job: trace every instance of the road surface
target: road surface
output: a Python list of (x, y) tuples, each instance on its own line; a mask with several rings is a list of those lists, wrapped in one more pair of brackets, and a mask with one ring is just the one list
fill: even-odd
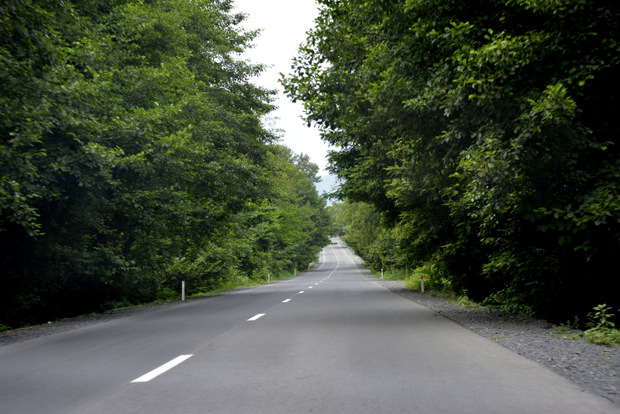
[(449, 413), (536, 413), (620, 413), (618, 408), (538, 364), (517, 355), (419, 305), (385, 289), (365, 275), (360, 260), (340, 241), (322, 251), (317, 267), (294, 278), (112, 321), (11, 345), (0, 347), (0, 414), (207, 413), (417, 413), (426, 414)]

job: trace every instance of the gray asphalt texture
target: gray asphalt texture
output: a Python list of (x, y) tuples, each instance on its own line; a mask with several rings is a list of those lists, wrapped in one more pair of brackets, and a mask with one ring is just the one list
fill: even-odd
[(578, 337), (581, 331), (575, 330), (563, 330), (544, 321), (516, 316), (500, 311), (483, 307), (466, 307), (444, 299), (408, 289), (402, 281), (376, 279), (379, 283), (392, 291), (426, 307), (472, 331), (499, 344), (520, 355), (544, 365), (588, 390), (607, 399), (620, 408), (620, 347), (603, 346), (589, 343)]
[[(527, 321), (482, 309), (465, 308), (442, 300), (403, 289), (402, 283), (371, 278), (345, 245), (328, 247), (317, 268), (296, 278), (187, 303), (138, 308), (96, 317), (83, 318), (5, 334), (0, 339), (0, 412), (58, 413), (203, 412), (236, 413), (318, 412), (525, 413), (620, 413), (616, 399), (618, 353), (613, 349), (587, 344), (550, 333), (550, 325), (535, 321)], [(129, 384), (131, 380), (180, 354), (193, 354), (193, 358), (146, 384)], [(253, 323), (245, 320), (260, 311), (267, 314)], [(589, 380), (583, 371), (594, 373)]]

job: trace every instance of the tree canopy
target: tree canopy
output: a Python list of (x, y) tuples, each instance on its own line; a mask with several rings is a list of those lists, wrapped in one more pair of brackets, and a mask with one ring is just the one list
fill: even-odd
[(598, 303), (620, 304), (609, 287), (616, 282), (610, 271), (620, 247), (620, 150), (618, 143), (619, 88), (615, 78), (620, 71), (620, 5), (615, 2), (596, 1), (478, 0), (474, 1), (414, 0), (338, 1), (320, 0), (321, 12), (292, 66), (293, 73), (282, 80), (290, 97), (303, 102), (308, 122), (320, 125), (324, 139), (340, 150), (331, 154), (331, 169), (345, 181), (340, 192), (349, 201), (373, 204), (386, 231), (372, 243), (388, 242), (395, 247), (389, 262), (405, 269), (432, 263), (456, 291), (510, 310), (557, 320), (589, 310)]
[(317, 171), (308, 160), (277, 145), (277, 137), (262, 126), (261, 117), (271, 111), (273, 92), (253, 85), (252, 79), (263, 67), (238, 58), (257, 33), (240, 29), (244, 16), (232, 13), (231, 0), (97, 0), (2, 0), (0, 7), (0, 112), (0, 266), (0, 324), (13, 326), (125, 304), (165, 298), (186, 279), (190, 293), (265, 277), (269, 271), (274, 277), (307, 265), (328, 241), (325, 204), (312, 185)]

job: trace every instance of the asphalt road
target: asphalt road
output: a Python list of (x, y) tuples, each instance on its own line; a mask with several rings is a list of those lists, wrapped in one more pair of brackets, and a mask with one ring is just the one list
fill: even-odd
[(363, 275), (364, 271), (350, 250), (341, 243), (325, 248), (315, 269), (290, 279), (96, 325), (25, 342), (0, 347), (0, 414), (177, 413), (458, 413), (563, 413), (620, 413), (617, 407), (536, 363), (519, 356), (386, 289)]

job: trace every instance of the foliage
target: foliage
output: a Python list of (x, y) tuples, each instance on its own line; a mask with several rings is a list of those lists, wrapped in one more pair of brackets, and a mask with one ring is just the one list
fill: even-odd
[(353, 203), (346, 202), (332, 206), (333, 222), (339, 223), (343, 239), (365, 262), (371, 269), (378, 271), (383, 268), (390, 268), (394, 259), (395, 245), (397, 241), (393, 233), (381, 225), (383, 219), (377, 210), (373, 205), (361, 202)]
[(600, 304), (592, 309), (596, 312), (588, 314), (590, 321), (589, 323), (590, 327), (584, 333), (583, 335), (586, 341), (601, 345), (615, 346), (620, 344), (620, 330), (616, 329), (614, 324), (611, 320), (614, 315), (608, 312), (613, 309), (605, 304)]
[(447, 294), (452, 292), (449, 280), (444, 277), (438, 267), (432, 263), (428, 263), (423, 266), (414, 269), (406, 280), (406, 285), (411, 288), (420, 291), (422, 278), (423, 276), (425, 291), (432, 292), (439, 294)]
[(614, 2), (578, 1), (475, 0), (466, 2), (431, 0), (346, 1), (320, 0), (321, 12), (283, 83), (290, 97), (304, 103), (307, 121), (321, 126), (323, 139), (340, 149), (330, 155), (331, 169), (343, 182), (341, 193), (346, 200), (373, 205), (376, 227), (368, 226), (369, 235), (352, 234), (348, 239), (372, 267), (385, 259), (375, 253), (378, 240), (385, 237), (395, 249), (388, 265), (409, 269), (432, 263), (449, 282), (452, 288), (478, 301), (488, 300), (503, 308), (556, 320), (585, 311), (600, 301), (618, 304), (618, 296), (604, 286), (613, 285), (615, 277), (609, 272), (620, 245), (620, 148), (617, 141), (618, 83), (614, 80), (620, 63), (620, 6)]
[(327, 243), (325, 206), (313, 186), (317, 169), (302, 156), (293, 156), (275, 144), (277, 137), (263, 128), (260, 117), (270, 112), (272, 92), (250, 83), (263, 67), (237, 59), (256, 34), (239, 29), (244, 16), (233, 14), (231, 0), (65, 1), (3, 0), (0, 4), (0, 81), (3, 90), (0, 100), (0, 224), (1, 274), (0, 321), (13, 326), (95, 310), (114, 303), (137, 303), (169, 296), (185, 279), (189, 294), (230, 285), (230, 280), (244, 280), (270, 271), (276, 275), (311, 262), (311, 256)]

